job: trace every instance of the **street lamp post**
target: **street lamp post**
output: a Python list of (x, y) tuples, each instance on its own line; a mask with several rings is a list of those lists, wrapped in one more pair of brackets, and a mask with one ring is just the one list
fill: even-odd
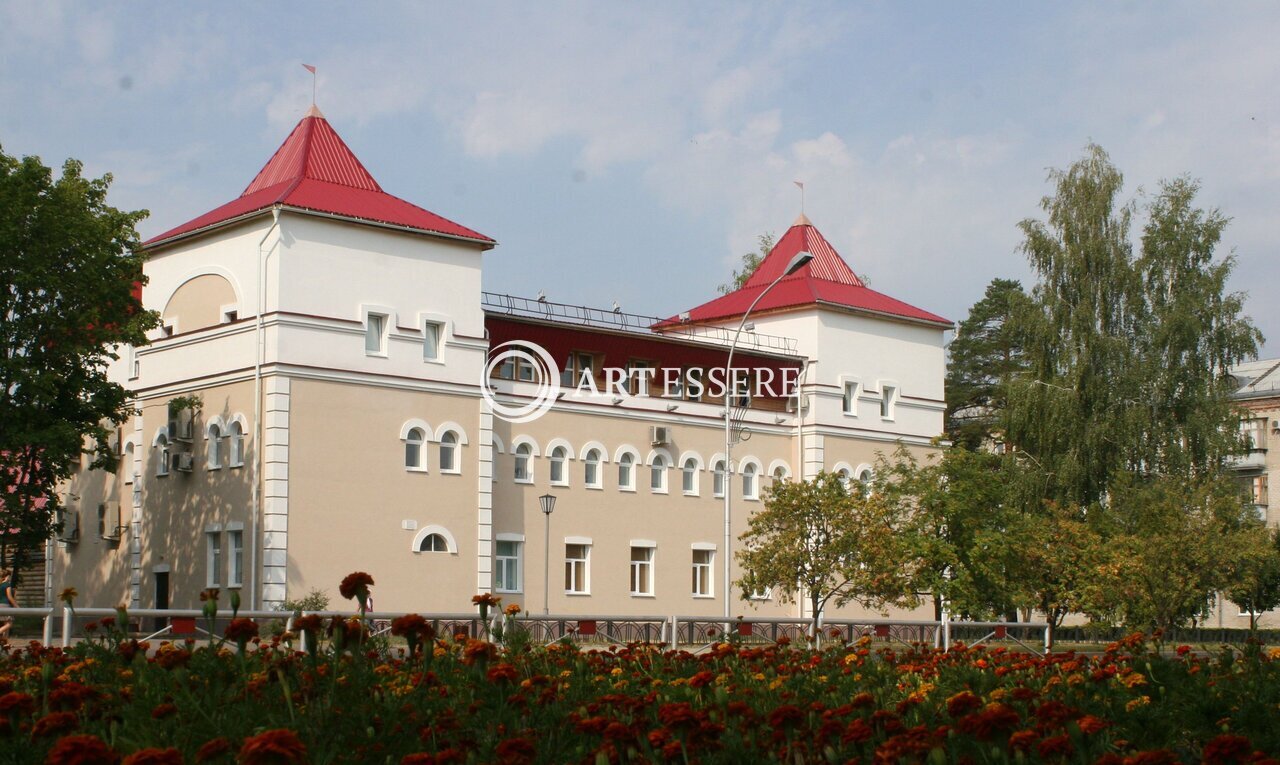
[(724, 593), (724, 615), (726, 622), (731, 618), (730, 579), (731, 546), (732, 542), (731, 529), (732, 459), (732, 434), (731, 411), (732, 393), (736, 393), (736, 381), (732, 371), (732, 361), (741, 334), (746, 325), (751, 312), (765, 295), (784, 278), (793, 274), (812, 260), (813, 256), (810, 252), (801, 251), (792, 258), (784, 271), (759, 293), (743, 315), (730, 347), (726, 364), (726, 386), (724, 415), (725, 443), (724, 515), (723, 589)]
[(544, 547), (544, 615), (549, 614), (549, 555), (550, 551), (549, 534), (549, 522), (550, 516), (554, 509), (557, 498), (549, 493), (539, 497), (540, 508), (544, 515), (545, 520)]

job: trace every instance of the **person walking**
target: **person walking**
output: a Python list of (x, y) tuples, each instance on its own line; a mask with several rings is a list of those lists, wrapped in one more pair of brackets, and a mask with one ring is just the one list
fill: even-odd
[[(17, 608), (18, 604), (16, 598), (15, 589), (13, 585), (14, 571), (11, 567), (0, 568), (0, 609)], [(0, 616), (0, 641), (8, 641), (13, 622), (13, 617), (6, 617)]]

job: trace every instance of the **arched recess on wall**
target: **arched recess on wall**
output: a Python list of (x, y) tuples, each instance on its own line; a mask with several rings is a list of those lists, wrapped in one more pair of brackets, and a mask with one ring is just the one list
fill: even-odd
[(240, 292), (235, 285), (233, 275), (225, 269), (211, 266), (189, 274), (184, 279), (169, 297), (162, 312), (162, 323), (173, 328), (174, 332), (188, 332), (222, 324), (240, 318), (241, 308)]

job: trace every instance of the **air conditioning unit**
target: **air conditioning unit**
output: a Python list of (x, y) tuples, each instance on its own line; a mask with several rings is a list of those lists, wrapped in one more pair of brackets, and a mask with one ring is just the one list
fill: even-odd
[(671, 440), (670, 432), (670, 428), (665, 426), (651, 426), (651, 445), (658, 446), (669, 444)]
[(1270, 424), (1271, 430), (1274, 432), (1280, 433), (1280, 420), (1273, 419)]
[(61, 520), (62, 526), (60, 531), (58, 532), (57, 539), (62, 542), (73, 543), (79, 541), (79, 515), (76, 510), (66, 509), (61, 512)]
[(193, 419), (189, 417), (174, 419), (169, 421), (168, 431), (171, 439), (180, 442), (191, 443), (193, 440)]
[(173, 470), (180, 472), (188, 473), (192, 472), (194, 460), (193, 455), (189, 453), (176, 453), (171, 456)]

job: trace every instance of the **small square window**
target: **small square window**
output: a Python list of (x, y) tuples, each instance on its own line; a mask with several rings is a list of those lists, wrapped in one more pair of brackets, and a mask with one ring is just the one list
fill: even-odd
[(365, 339), (366, 354), (385, 354), (385, 335), (387, 324), (387, 316), (383, 314), (369, 313), (366, 318)]
[(442, 325), (435, 322), (425, 322), (423, 326), (423, 357), (424, 361), (437, 361), (440, 357), (440, 342), (442, 334)]

